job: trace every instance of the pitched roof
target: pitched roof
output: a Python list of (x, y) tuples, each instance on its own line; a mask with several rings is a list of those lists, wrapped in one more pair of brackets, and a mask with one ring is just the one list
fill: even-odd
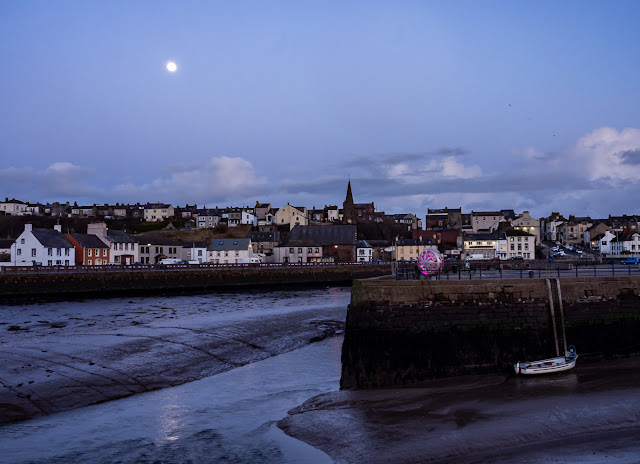
[(499, 237), (497, 233), (476, 233), (474, 234), (465, 234), (464, 236), (464, 240), (497, 240)]
[(247, 238), (228, 238), (226, 239), (212, 239), (210, 244), (207, 248), (208, 251), (218, 251), (241, 250), (248, 250), (251, 240)]
[(357, 247), (360, 248), (372, 248), (372, 247), (367, 241), (363, 240), (358, 240)]
[(32, 233), (37, 240), (45, 247), (50, 248), (75, 248), (66, 238), (62, 233), (56, 230), (46, 229), (33, 229)]
[(104, 243), (99, 237), (93, 234), (69, 234), (69, 236), (73, 238), (81, 247), (86, 248), (93, 248), (91, 249), (100, 248), (104, 248), (108, 249), (110, 247)]
[(318, 226), (314, 225), (306, 226), (302, 226), (298, 225), (293, 227), (283, 243), (283, 245), (291, 241), (314, 242), (320, 245), (356, 245), (357, 241), (357, 231), (355, 225), (340, 225)]
[(184, 248), (206, 248), (208, 245), (206, 241), (191, 241), (189, 242), (182, 242), (178, 243), (178, 245), (183, 247)]
[(137, 243), (134, 239), (125, 232), (121, 230), (112, 230), (108, 229), (107, 232), (107, 238), (110, 242), (115, 243)]

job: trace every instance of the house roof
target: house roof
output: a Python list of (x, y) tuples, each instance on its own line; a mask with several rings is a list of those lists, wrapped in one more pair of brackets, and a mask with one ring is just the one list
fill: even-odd
[(207, 248), (208, 251), (219, 251), (242, 250), (247, 250), (251, 242), (249, 238), (230, 238), (225, 239), (212, 239), (211, 242)]
[(173, 207), (169, 204), (155, 203), (157, 204), (146, 204), (144, 207), (144, 209), (167, 209), (171, 207)]
[(91, 249), (100, 248), (109, 248), (109, 246), (104, 243), (99, 237), (93, 234), (69, 234), (69, 236), (73, 238), (81, 247), (86, 248), (93, 248)]
[(367, 241), (363, 240), (358, 240), (357, 247), (358, 248), (373, 248)]
[(39, 243), (45, 247), (50, 248), (75, 248), (67, 239), (62, 233), (56, 230), (48, 229), (33, 229), (32, 233)]
[(206, 241), (191, 241), (189, 242), (183, 242), (177, 244), (185, 248), (207, 248), (208, 245)]
[(505, 230), (504, 232), (505, 236), (534, 236), (534, 235), (525, 231), (521, 230), (513, 229), (509, 229), (511, 230)]
[(397, 242), (396, 246), (430, 246), (434, 245), (438, 242), (431, 238), (422, 237), (419, 239), (402, 239)]
[(121, 230), (112, 230), (108, 229), (107, 232), (107, 238), (110, 242), (115, 243), (136, 243), (136, 240), (135, 240), (125, 232)]
[(282, 245), (294, 240), (309, 242), (315, 242), (321, 245), (356, 245), (357, 241), (357, 231), (355, 225), (341, 225), (319, 226), (312, 225), (308, 226), (303, 226), (297, 225), (292, 228)]
[(477, 233), (473, 234), (465, 234), (464, 239), (465, 240), (496, 240), (499, 238), (498, 234), (494, 233)]

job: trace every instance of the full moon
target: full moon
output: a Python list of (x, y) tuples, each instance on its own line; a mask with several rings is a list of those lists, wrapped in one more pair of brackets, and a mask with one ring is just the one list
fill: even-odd
[(171, 61), (169, 61), (168, 63), (167, 61), (166, 68), (167, 70), (172, 73), (176, 71), (177, 70), (177, 66), (175, 62)]

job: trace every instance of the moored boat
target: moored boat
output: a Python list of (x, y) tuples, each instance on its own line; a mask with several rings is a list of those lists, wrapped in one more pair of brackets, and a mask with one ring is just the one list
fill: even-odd
[(537, 374), (542, 374), (566, 371), (574, 368), (578, 357), (574, 346), (570, 346), (564, 356), (529, 362), (519, 362), (514, 365), (516, 374), (528, 375)]

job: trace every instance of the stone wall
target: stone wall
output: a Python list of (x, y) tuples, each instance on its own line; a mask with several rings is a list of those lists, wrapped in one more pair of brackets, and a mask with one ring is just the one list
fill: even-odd
[[(358, 281), (353, 285), (343, 348), (341, 388), (370, 388), (414, 384), (421, 381), (455, 375), (510, 371), (516, 361), (532, 360), (555, 356), (556, 339), (550, 308), (550, 294), (555, 306), (556, 332), (561, 353), (563, 351), (562, 326), (555, 279), (551, 279), (549, 287), (545, 279), (520, 280), (446, 281)], [(586, 358), (622, 356), (640, 352), (640, 277), (613, 277), (609, 278), (559, 279), (567, 342)]]
[(233, 269), (197, 270), (180, 269), (131, 272), (116, 270), (111, 272), (81, 273), (4, 274), (0, 276), (0, 300), (25, 296), (31, 297), (65, 295), (90, 296), (117, 296), (123, 293), (153, 292), (158, 290), (175, 291), (202, 291), (243, 286), (252, 286), (349, 282), (354, 279), (363, 279), (392, 273), (389, 265), (354, 265), (352, 266), (288, 266), (255, 268), (245, 267)]

